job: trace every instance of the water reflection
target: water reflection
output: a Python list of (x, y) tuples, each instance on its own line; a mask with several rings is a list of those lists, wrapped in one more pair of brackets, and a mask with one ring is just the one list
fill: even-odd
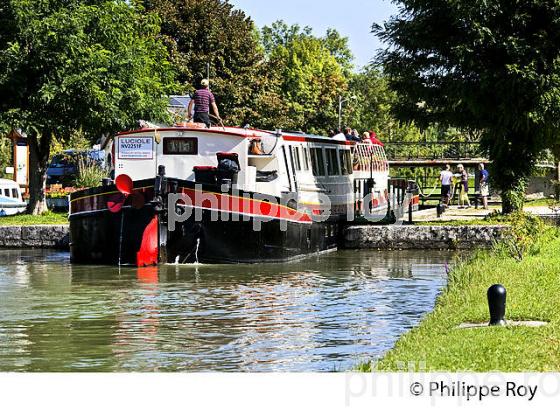
[(0, 268), (0, 371), (327, 371), (350, 368), (358, 362), (378, 356), (392, 346), (398, 336), (418, 322), (424, 313), (432, 308), (436, 295), (445, 283), (445, 264), (453, 259), (452, 253), (343, 251), (288, 264), (199, 266), (169, 265), (149, 269), (77, 266), (68, 264), (68, 254), (44, 251), (0, 251), (4, 263)]

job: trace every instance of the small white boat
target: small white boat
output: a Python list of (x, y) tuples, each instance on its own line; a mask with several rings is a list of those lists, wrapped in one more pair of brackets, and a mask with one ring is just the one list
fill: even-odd
[(0, 216), (14, 215), (25, 211), (27, 204), (23, 201), (22, 197), (22, 193), (19, 184), (14, 181), (6, 179), (0, 179)]

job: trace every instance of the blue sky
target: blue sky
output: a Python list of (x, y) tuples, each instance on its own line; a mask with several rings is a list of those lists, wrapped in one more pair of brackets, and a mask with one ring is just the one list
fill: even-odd
[(283, 20), (289, 24), (298, 24), (302, 26), (311, 26), (315, 35), (323, 35), (328, 27), (337, 29), (343, 35), (349, 38), (349, 43), (355, 58), (355, 63), (358, 68), (369, 62), (381, 44), (371, 32), (372, 22), (381, 23), (397, 11), (396, 6), (388, 0), (229, 0), (235, 7), (245, 11), (255, 22), (259, 26), (268, 25), (277, 20)]

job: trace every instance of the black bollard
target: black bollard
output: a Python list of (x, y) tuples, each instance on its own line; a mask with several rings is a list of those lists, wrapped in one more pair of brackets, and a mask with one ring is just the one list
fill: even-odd
[(436, 208), (437, 216), (439, 218), (441, 217), (445, 210), (445, 205), (441, 203), (439, 203)]
[(490, 315), (490, 319), (489, 326), (502, 326), (506, 325), (505, 317), (506, 305), (506, 290), (504, 286), (500, 284), (495, 284), (488, 288), (487, 295)]

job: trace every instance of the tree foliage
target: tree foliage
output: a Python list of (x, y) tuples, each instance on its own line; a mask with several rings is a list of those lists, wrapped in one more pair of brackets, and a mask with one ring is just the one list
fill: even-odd
[(337, 120), (338, 97), (347, 90), (352, 58), (346, 39), (342, 37), (334, 30), (330, 29), (325, 37), (315, 37), (309, 27), (301, 28), (297, 25), (288, 26), (281, 20), (271, 26), (262, 28), (262, 38), (267, 60), (276, 70), (277, 82), (277, 93), (283, 100), (282, 115), (275, 118), (278, 127), (293, 129), (300, 129), (312, 132), (325, 133), (327, 129), (335, 127)]
[(243, 11), (235, 9), (233, 5), (224, 0), (144, 0), (146, 8), (159, 14), (162, 19), (162, 34), (169, 51), (172, 64), (178, 69), (178, 78), (185, 92), (192, 92), (200, 86), (200, 81), (207, 76), (207, 64), (210, 68), (211, 88), (215, 95), (222, 114), (233, 123), (241, 124), (253, 118), (255, 109), (253, 102), (259, 98), (259, 94), (266, 93), (267, 85), (266, 68), (263, 63), (263, 52), (254, 23)]
[(44, 210), (44, 193), (45, 174), (52, 139), (63, 139), (79, 129), (93, 141), (102, 135), (133, 126), (139, 118), (162, 119), (165, 113), (166, 101), (165, 96), (174, 88), (173, 71), (168, 61), (165, 48), (157, 38), (159, 31), (159, 19), (154, 14), (142, 13), (136, 2), (121, 0), (93, 0), (89, 1), (71, 0), (7, 0), (0, 5), (1, 26), (0, 37), (0, 93), (3, 97), (0, 101), (0, 121), (22, 129), (28, 134), (31, 166), (29, 211), (40, 212)]
[(398, 93), (394, 111), (402, 118), (413, 119), (422, 124), (437, 123), (482, 130), (482, 143), (486, 146), (493, 161), (493, 183), (502, 189), (504, 211), (508, 212), (520, 206), (519, 198), (523, 193), (524, 183), (539, 152), (555, 140), (560, 123), (560, 3), (543, 0), (520, 0), (513, 2), (494, 0), (465, 0), (451, 1), (429, 0), (399, 0), (399, 13), (382, 26), (374, 26), (374, 31), (389, 47), (379, 56), (392, 88)]

